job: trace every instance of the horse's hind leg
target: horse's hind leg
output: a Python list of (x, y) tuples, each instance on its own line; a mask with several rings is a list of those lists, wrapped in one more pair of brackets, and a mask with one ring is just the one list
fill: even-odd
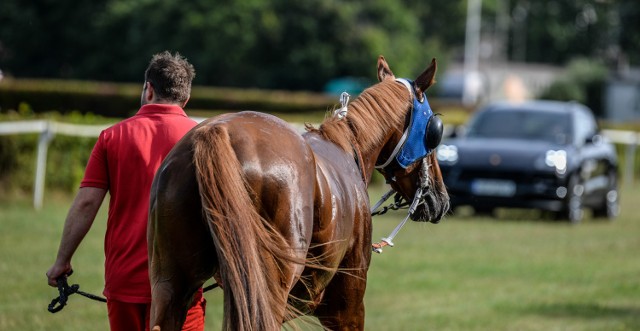
[(150, 215), (148, 230), (149, 259), (150, 263), (149, 271), (152, 293), (151, 318), (151, 327), (159, 326), (162, 331), (180, 330), (195, 293), (214, 273), (217, 260), (211, 237), (206, 224), (202, 218), (201, 207), (197, 186), (190, 167), (190, 157), (183, 157), (184, 162), (174, 159), (165, 162), (156, 176), (151, 192)]
[(321, 303), (315, 313), (323, 326), (329, 330), (364, 330), (365, 313), (364, 304), (364, 298), (366, 283), (366, 271), (355, 270), (344, 273), (337, 274), (326, 289)]
[[(186, 317), (186, 310), (182, 313), (182, 307), (176, 307), (176, 302), (172, 298), (175, 286), (168, 282), (159, 282), (155, 281), (152, 285), (152, 291), (153, 301), (150, 315), (150, 325), (153, 327), (151, 331), (171, 330), (169, 329), (180, 330), (180, 323), (183, 313)], [(169, 312), (171, 311), (179, 311), (179, 318), (174, 319), (170, 319)]]
[[(215, 259), (215, 253), (206, 247), (199, 233), (194, 233), (188, 236), (184, 236), (178, 231), (170, 231), (173, 235), (156, 237), (155, 247), (150, 260), (150, 278), (152, 290), (151, 326), (160, 325), (167, 325), (160, 330), (180, 330), (188, 309), (191, 305), (196, 291), (213, 275), (213, 268), (212, 263)], [(171, 218), (172, 222), (182, 223), (186, 220), (182, 218)], [(202, 234), (207, 234), (207, 230), (203, 228)], [(208, 255), (208, 262), (204, 257)]]
[(371, 221), (368, 211), (368, 206), (364, 204), (357, 210), (354, 220), (353, 242), (344, 257), (337, 272), (325, 289), (322, 300), (315, 313), (323, 326), (330, 330), (364, 330), (365, 316), (364, 298), (366, 288), (367, 274), (371, 257)]

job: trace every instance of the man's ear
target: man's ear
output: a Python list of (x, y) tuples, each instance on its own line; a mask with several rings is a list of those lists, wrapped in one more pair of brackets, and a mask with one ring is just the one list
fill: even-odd
[(145, 93), (144, 97), (147, 102), (149, 103), (154, 100), (155, 92), (153, 88), (153, 85), (149, 82), (145, 82)]
[(190, 96), (188, 96), (186, 100), (184, 102), (181, 107), (184, 108), (186, 107), (186, 105), (188, 102), (190, 98)]

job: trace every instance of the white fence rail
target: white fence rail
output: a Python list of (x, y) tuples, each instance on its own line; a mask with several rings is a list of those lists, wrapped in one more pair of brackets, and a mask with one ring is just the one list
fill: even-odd
[(56, 134), (85, 137), (97, 137), (101, 131), (110, 125), (79, 125), (42, 120), (35, 120), (33, 121), (16, 121), (0, 123), (0, 135), (24, 134), (35, 133), (40, 134), (38, 142), (34, 186), (33, 204), (35, 209), (40, 209), (42, 206), (44, 193), (47, 153), (49, 144)]
[[(45, 183), (45, 176), (47, 153), (49, 144), (56, 135), (61, 135), (85, 137), (98, 137), (101, 131), (110, 125), (82, 125), (72, 124), (43, 120), (34, 120), (32, 121), (18, 121), (0, 122), (0, 135), (29, 134), (39, 134), (40, 138), (38, 143), (35, 174), (33, 202), (34, 208), (39, 209), (42, 207)], [(634, 182), (635, 155), (637, 147), (640, 142), (640, 133), (632, 131), (608, 130), (603, 130), (604, 136), (614, 143), (628, 146), (625, 152), (626, 157), (626, 161), (624, 166), (625, 184), (630, 185)], [(302, 131), (303, 125), (294, 123), (295, 127)], [(192, 117), (195, 121), (200, 122), (206, 118), (200, 118)], [(445, 127), (445, 132), (450, 132), (452, 127)]]

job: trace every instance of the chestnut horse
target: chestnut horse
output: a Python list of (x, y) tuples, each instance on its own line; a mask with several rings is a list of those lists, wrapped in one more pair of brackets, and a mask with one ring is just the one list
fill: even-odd
[[(166, 158), (157, 173), (151, 191), (148, 236), (152, 297), (150, 325), (156, 330), (179, 330), (195, 293), (212, 276), (223, 288), (224, 305), (223, 330), (280, 330), (283, 323), (302, 314), (314, 314), (325, 328), (333, 330), (364, 330), (364, 296), (372, 249), (372, 227), (367, 188), (374, 169), (381, 171), (392, 188), (403, 198), (417, 206), (411, 216), (412, 220), (437, 223), (449, 207), (449, 200), (433, 150), (442, 137), (442, 122), (430, 111), (424, 91), (435, 82), (436, 59), (413, 82), (397, 80), (382, 56), (378, 60), (378, 83), (365, 90), (342, 110), (348, 110), (345, 116), (330, 116), (317, 128), (309, 127), (303, 136), (291, 125), (273, 116), (255, 112), (244, 112), (222, 115), (206, 120), (187, 133)], [(413, 113), (421, 113), (428, 121), (413, 120)], [(414, 147), (404, 151), (414, 135)]]

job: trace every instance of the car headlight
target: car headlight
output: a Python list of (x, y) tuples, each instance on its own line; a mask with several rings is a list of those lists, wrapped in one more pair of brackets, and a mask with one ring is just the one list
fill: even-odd
[(565, 174), (567, 167), (567, 154), (565, 150), (550, 150), (546, 152), (545, 160), (545, 164), (550, 167), (554, 167), (558, 174)]
[(442, 162), (455, 163), (458, 161), (458, 150), (456, 146), (450, 145), (446, 145), (442, 144), (437, 148), (436, 153), (436, 154), (438, 161)]

